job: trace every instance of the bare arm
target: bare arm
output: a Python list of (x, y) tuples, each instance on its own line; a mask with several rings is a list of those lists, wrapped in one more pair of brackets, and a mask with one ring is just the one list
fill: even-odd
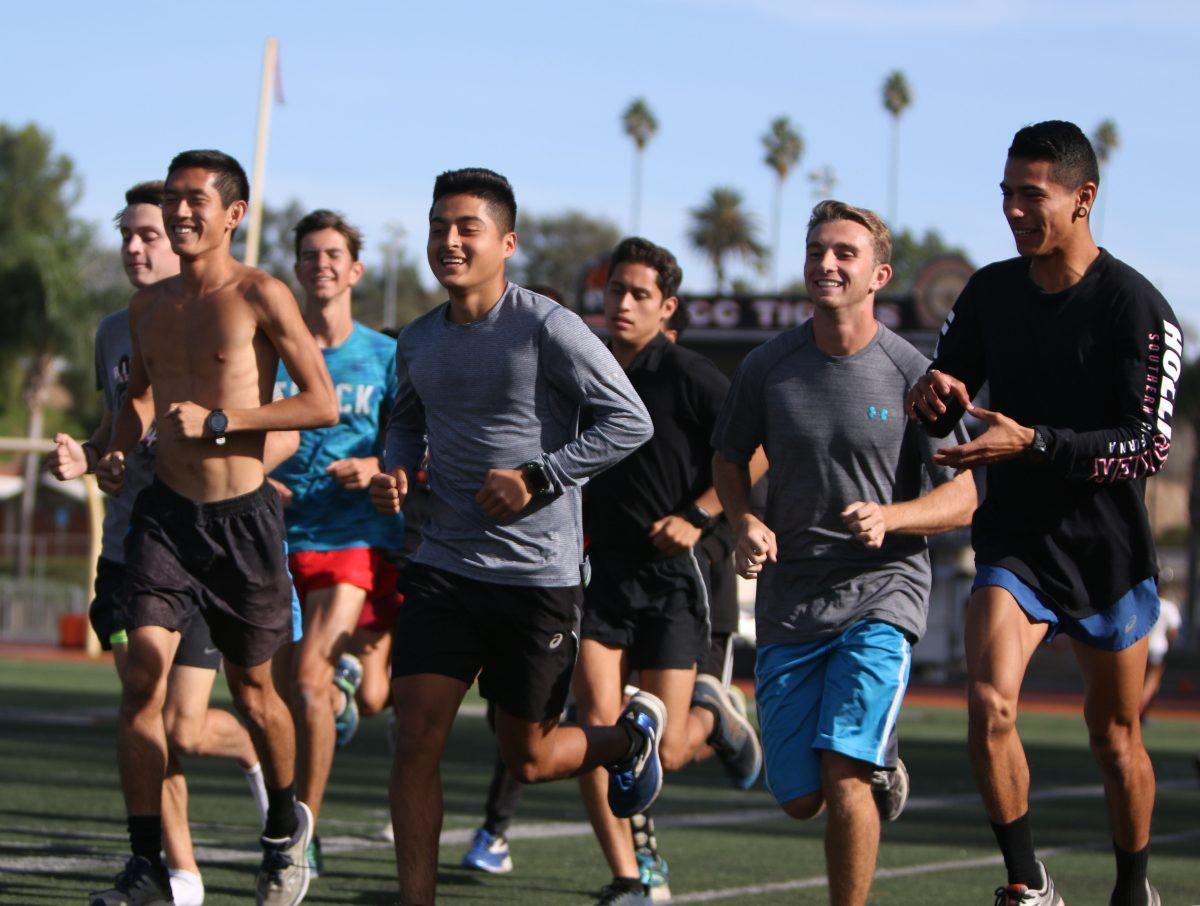
[(850, 504), (841, 514), (844, 522), (859, 541), (869, 548), (879, 548), (887, 533), (927, 536), (945, 533), (969, 525), (977, 503), (977, 494), (973, 477), (969, 471), (964, 471), (916, 499), (886, 505), (860, 501)]
[[(765, 466), (767, 460), (759, 447), (747, 465), (730, 462), (719, 451), (714, 457), (713, 465), (714, 487), (719, 497), (728, 520), (737, 533), (734, 552), (735, 568), (745, 578), (755, 578), (766, 561), (777, 562), (778, 550), (774, 533), (752, 513), (750, 506), (750, 492), (755, 479), (752, 472), (756, 459), (760, 468)], [(763, 474), (759, 470), (757, 478)]]
[(153, 392), (140, 350), (137, 326), (138, 320), (152, 300), (152, 289), (136, 292), (130, 303), (130, 333), (131, 347), (128, 383), (125, 402), (116, 416), (111, 434), (104, 446), (106, 452), (97, 464), (95, 471), (101, 489), (110, 494), (118, 494), (123, 483), (124, 456), (138, 444), (152, 425), (155, 417)]
[(264, 446), (263, 460), (264, 470), (269, 473), (289, 459), (298, 451), (300, 436), (298, 431), (272, 431), (267, 434)]
[(319, 348), (304, 322), (297, 304), (285, 285), (275, 280), (267, 280), (258, 284), (251, 300), (255, 307), (259, 325), (278, 352), (289, 374), (300, 391), (293, 396), (285, 397), (254, 408), (226, 410), (229, 433), (245, 431), (272, 431), (324, 427), (336, 424), (339, 416), (334, 390)]

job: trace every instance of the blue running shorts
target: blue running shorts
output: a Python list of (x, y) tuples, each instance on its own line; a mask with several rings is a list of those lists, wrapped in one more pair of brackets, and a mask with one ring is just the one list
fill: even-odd
[(1082, 618), (1078, 618), (1059, 612), (1049, 600), (1010, 570), (998, 566), (979, 564), (971, 592), (983, 586), (996, 586), (1008, 591), (1031, 620), (1049, 624), (1045, 642), (1051, 641), (1060, 631), (1090, 647), (1108, 651), (1119, 651), (1137, 642), (1150, 632), (1158, 618), (1160, 607), (1156, 578), (1151, 577), (1136, 585), (1107, 609)]
[(780, 804), (821, 790), (821, 750), (829, 750), (881, 767), (885, 764), (888, 741), (899, 712), (910, 674), (911, 646), (905, 632), (887, 623), (870, 620), (853, 624), (836, 637), (808, 643), (767, 645), (757, 650), (756, 693), (768, 788)]

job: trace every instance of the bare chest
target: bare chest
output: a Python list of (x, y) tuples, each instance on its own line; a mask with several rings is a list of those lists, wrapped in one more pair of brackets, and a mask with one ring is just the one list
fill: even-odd
[(226, 374), (239, 372), (256, 365), (256, 324), (244, 300), (226, 295), (200, 299), (162, 298), (148, 311), (138, 327), (140, 351), (152, 384), (158, 385), (183, 379), (193, 382), (220, 381)]

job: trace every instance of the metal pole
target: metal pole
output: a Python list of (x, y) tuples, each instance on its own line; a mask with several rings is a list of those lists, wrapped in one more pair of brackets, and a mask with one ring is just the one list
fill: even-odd
[(263, 204), (263, 192), (271, 110), (278, 53), (278, 39), (269, 37), (265, 42), (263, 60), (253, 170), (251, 177), (245, 264), (252, 267), (258, 265), (262, 226)]

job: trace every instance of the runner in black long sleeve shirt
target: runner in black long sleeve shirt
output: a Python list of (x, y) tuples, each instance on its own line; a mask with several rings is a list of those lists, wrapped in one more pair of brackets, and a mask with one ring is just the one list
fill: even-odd
[[(1145, 477), (1160, 470), (1169, 452), (1177, 380), (1182, 363), (1182, 335), (1168, 303), (1141, 275), (1094, 244), (1087, 219), (1100, 182), (1094, 150), (1076, 125), (1054, 121), (1020, 129), (1010, 148), (1003, 181), (1004, 209), (1021, 257), (985, 267), (971, 279), (947, 321), (930, 371), (909, 394), (908, 411), (936, 435), (948, 431), (967, 407), (989, 427), (977, 440), (939, 453), (946, 464), (988, 468), (987, 494), (972, 524), (977, 573), (967, 615), (970, 753), (979, 787), (1006, 864), (1009, 884), (997, 891), (997, 902), (1015, 906), (1061, 906), (1062, 900), (1044, 867), (1035, 857), (1028, 815), (1029, 770), (1014, 721), (1026, 667), (1037, 645), (1062, 630), (1072, 638), (1086, 688), (1084, 715), (1104, 783), (1118, 867), (1111, 906), (1155, 906), (1161, 901), (1145, 877), (1155, 778), (1139, 732), (1138, 706), (1147, 653), (1146, 636), (1157, 618), (1156, 557), (1143, 497)], [(969, 406), (986, 380), (992, 409)]]

